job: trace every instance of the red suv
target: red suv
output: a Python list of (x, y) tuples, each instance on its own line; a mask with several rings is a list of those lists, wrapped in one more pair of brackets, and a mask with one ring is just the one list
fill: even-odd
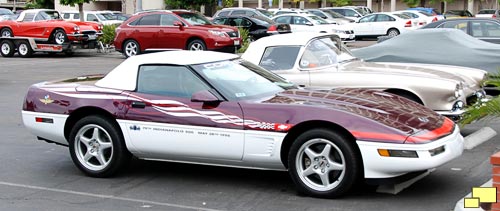
[(177, 49), (196, 50), (214, 50), (230, 52), (234, 52), (236, 48), (240, 46), (241, 40), (238, 29), (234, 27), (219, 25), (214, 25), (204, 17), (196, 13), (185, 11), (154, 11), (141, 13), (133, 16), (119, 26), (116, 30), (116, 36), (114, 42), (115, 49), (128, 57), (149, 51), (157, 51)]

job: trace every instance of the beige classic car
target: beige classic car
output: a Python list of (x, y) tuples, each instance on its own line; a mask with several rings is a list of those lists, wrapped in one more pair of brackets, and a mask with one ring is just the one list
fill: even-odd
[(291, 81), (301, 86), (316, 89), (328, 89), (342, 87), (368, 88), (380, 90), (408, 98), (424, 105), (441, 114), (457, 120), (463, 112), (466, 104), (471, 104), (483, 99), (485, 95), (481, 85), (487, 76), (487, 72), (482, 70), (455, 66), (418, 64), (392, 63), (379, 63), (365, 62), (353, 56), (347, 48), (341, 43), (336, 35), (330, 34), (306, 33), (293, 33), (267, 37), (251, 43), (242, 58), (274, 72)]

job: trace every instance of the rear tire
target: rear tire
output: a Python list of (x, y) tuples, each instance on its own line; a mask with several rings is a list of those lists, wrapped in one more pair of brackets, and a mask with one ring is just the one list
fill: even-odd
[(140, 47), (140, 45), (134, 40), (127, 40), (123, 45), (123, 54), (126, 58), (137, 55), (141, 54)]
[(395, 29), (389, 29), (387, 33), (387, 36), (392, 37), (398, 36), (400, 34), (399, 30)]
[(313, 129), (300, 134), (290, 147), (288, 158), (289, 173), (299, 192), (315, 197), (330, 198), (341, 196), (351, 189), (351, 188), (358, 179), (362, 172), (362, 162), (355, 149), (354, 143), (350, 143), (347, 139), (335, 132), (327, 129)]
[(81, 171), (90, 176), (95, 177), (108, 177), (113, 175), (123, 168), (127, 164), (131, 157), (131, 153), (127, 150), (122, 133), (118, 126), (109, 120), (101, 116), (88, 116), (78, 121), (72, 128), (69, 138), (69, 149), (71, 157), (74, 163)]
[(3, 57), (12, 57), (14, 55), (15, 51), (15, 47), (14, 43), (10, 40), (4, 40), (0, 42), (0, 52)]
[(0, 37), (12, 37), (14, 36), (12, 30), (8, 28), (3, 28), (0, 32)]
[(33, 54), (33, 50), (28, 42), (23, 40), (24, 41), (20, 41), (17, 47), (19, 55), (24, 58), (28, 58), (32, 56)]

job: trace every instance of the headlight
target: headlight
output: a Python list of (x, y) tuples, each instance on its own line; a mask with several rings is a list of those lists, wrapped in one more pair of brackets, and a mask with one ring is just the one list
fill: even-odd
[(74, 28), (74, 31), (79, 31), (80, 30), (79, 26), (74, 26), (73, 30)]
[(462, 95), (463, 91), (463, 87), (458, 84), (457, 83), (454, 93), (454, 97), (457, 98), (458, 98)]
[(209, 30), (209, 32), (213, 35), (222, 37), (226, 37), (227, 35), (226, 33), (221, 31)]

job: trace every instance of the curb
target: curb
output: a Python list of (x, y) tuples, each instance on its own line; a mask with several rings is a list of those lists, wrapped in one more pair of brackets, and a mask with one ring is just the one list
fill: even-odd
[(483, 127), (477, 131), (465, 137), (464, 145), (464, 149), (469, 150), (470, 150), (479, 145), (489, 140), (495, 136), (497, 134), (496, 131), (489, 127)]

